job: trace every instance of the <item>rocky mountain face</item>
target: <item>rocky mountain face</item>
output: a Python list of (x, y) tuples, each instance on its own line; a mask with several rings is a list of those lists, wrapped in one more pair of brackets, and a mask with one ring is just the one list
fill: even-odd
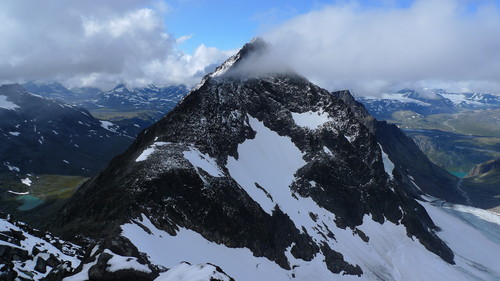
[(95, 174), (106, 166), (112, 157), (123, 151), (130, 142), (130, 137), (114, 132), (113, 128), (91, 116), (89, 112), (85, 109), (68, 105), (55, 100), (50, 100), (28, 93), (21, 85), (0, 85), (0, 173), (8, 173), (23, 176), (35, 174), (81, 175), (86, 176)]
[(95, 241), (105, 241), (86, 254), (86, 259), (71, 274), (87, 277), (99, 270), (101, 279), (114, 270), (113, 253), (138, 263), (127, 267), (151, 275), (142, 275), (142, 280), (173, 280), (199, 272), (211, 280), (328, 280), (341, 277), (348, 280), (390, 280), (455, 277), (459, 280), (482, 274), (447, 245), (439, 235), (439, 229), (433, 220), (448, 221), (447, 214), (421, 199), (429, 194), (455, 202), (465, 201), (455, 186), (456, 179), (433, 165), (397, 127), (374, 119), (347, 91), (330, 93), (292, 72), (255, 73), (247, 70), (257, 54), (264, 52), (267, 45), (259, 39), (244, 46), (241, 51), (209, 75), (164, 118), (140, 134), (127, 151), (114, 159), (106, 169), (83, 185), (62, 209), (52, 225), (53, 231), (67, 238), (89, 237)]

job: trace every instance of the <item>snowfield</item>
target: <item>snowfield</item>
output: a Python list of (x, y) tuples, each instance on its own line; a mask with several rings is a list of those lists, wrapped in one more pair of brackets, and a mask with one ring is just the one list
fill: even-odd
[[(231, 175), (238, 183), (267, 213), (271, 214), (277, 203), (283, 210), (289, 206), (296, 204), (296, 200), (291, 197), (291, 192), (288, 187), (294, 180), (294, 173), (306, 163), (302, 158), (302, 153), (293, 143), (290, 138), (280, 136), (275, 132), (265, 127), (263, 123), (248, 115), (250, 127), (257, 133), (254, 139), (247, 140), (238, 146), (238, 151), (239, 159), (235, 160), (233, 157), (229, 157), (226, 167)], [(257, 187), (255, 183), (259, 184), (264, 190)]]
[[(210, 263), (221, 267), (224, 272), (239, 281), (262, 280), (330, 280), (334, 278), (340, 280), (486, 280), (500, 280), (500, 267), (498, 263), (499, 244), (485, 236), (482, 229), (477, 229), (443, 208), (426, 202), (421, 202), (435, 222), (443, 230), (437, 233), (454, 251), (456, 265), (450, 265), (423, 247), (416, 239), (407, 237), (405, 227), (388, 222), (381, 224), (374, 222), (369, 216), (365, 216), (363, 225), (359, 227), (370, 239), (368, 243), (363, 242), (349, 230), (334, 228), (329, 225), (338, 242), (334, 250), (339, 251), (345, 256), (346, 260), (360, 265), (365, 272), (361, 277), (345, 275), (333, 275), (326, 267), (321, 254), (309, 262), (295, 259), (288, 251), (287, 256), (294, 269), (290, 271), (282, 269), (276, 264), (263, 257), (255, 257), (247, 248), (229, 248), (204, 239), (201, 235), (193, 231), (181, 228), (175, 237), (158, 229), (144, 215), (140, 223), (152, 232), (148, 234), (139, 224), (131, 223), (122, 226), (122, 235), (130, 239), (141, 251), (146, 253), (152, 262), (169, 268), (181, 266), (185, 260), (193, 264), (203, 264)], [(200, 270), (196, 267), (182, 267), (184, 276), (189, 276)], [(156, 280), (206, 280), (204, 279), (170, 279), (163, 275)], [(498, 238), (500, 234), (500, 224), (494, 224)]]

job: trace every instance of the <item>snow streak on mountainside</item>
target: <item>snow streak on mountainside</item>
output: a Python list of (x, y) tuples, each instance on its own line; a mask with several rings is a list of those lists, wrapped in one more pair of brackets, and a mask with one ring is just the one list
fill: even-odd
[[(96, 239), (119, 237), (117, 242), (102, 246), (90, 255), (78, 274), (88, 277), (98, 267), (103, 273), (112, 271), (111, 257), (102, 258), (110, 251), (121, 256), (134, 256), (142, 265), (147, 257), (150, 277), (159, 280), (172, 280), (179, 277), (224, 280), (331, 280), (469, 280), (474, 278), (496, 280), (499, 269), (476, 255), (468, 256), (461, 239), (450, 239), (449, 232), (463, 229), (478, 237), (483, 234), (472, 231), (463, 220), (451, 225), (443, 223), (449, 217), (442, 209), (416, 199), (426, 191), (435, 189), (442, 196), (460, 200), (454, 186), (437, 187), (440, 182), (425, 181), (418, 172), (434, 168), (426, 158), (412, 150), (416, 146), (400, 148), (409, 141), (397, 128), (375, 122), (346, 100), (354, 98), (346, 93), (331, 93), (290, 72), (261, 74), (243, 71), (245, 60), (267, 47), (260, 39), (247, 45), (227, 63), (220, 75), (209, 75), (164, 118), (141, 134), (128, 150), (117, 158), (98, 176), (85, 183), (63, 208), (53, 227), (67, 237), (77, 234), (84, 234)], [(499, 246), (487, 239), (480, 239), (476, 246), (489, 254), (499, 250)], [(117, 252), (109, 249), (116, 246), (134, 250)], [(405, 163), (407, 157), (420, 163)], [(437, 226), (432, 218), (443, 224)]]

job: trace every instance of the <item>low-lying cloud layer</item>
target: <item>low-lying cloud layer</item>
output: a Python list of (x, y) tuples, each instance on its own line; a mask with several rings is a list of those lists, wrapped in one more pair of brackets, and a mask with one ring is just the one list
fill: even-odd
[(131, 85), (182, 83), (191, 84), (198, 82), (206, 68), (215, 63), (220, 63), (235, 51), (223, 51), (201, 45), (191, 56), (176, 49), (177, 40), (185, 40), (189, 37), (176, 39), (167, 33), (162, 17), (168, 16), (168, 7), (160, 2), (133, 0), (107, 1), (76, 1), (56, 0), (52, 1), (11, 1), (1, 1), (0, 6), (0, 33), (2, 37), (0, 44), (0, 82), (22, 82), (28, 80), (58, 80), (70, 86), (93, 85), (109, 87), (119, 82), (125, 82)]
[[(331, 89), (349, 88), (362, 95), (374, 95), (394, 88), (411, 87), (438, 87), (458, 91), (495, 91), (500, 94), (500, 11), (493, 5), (488, 5), (487, 1), (477, 1), (473, 2), (446, 0), (439, 1), (425, 0), (417, 0), (408, 8), (374, 8), (368, 9), (352, 4), (337, 6), (326, 6), (321, 9), (294, 18), (267, 32), (263, 37), (271, 43), (292, 67), (314, 81)], [(474, 4), (477, 8), (473, 8), (467, 4)]]

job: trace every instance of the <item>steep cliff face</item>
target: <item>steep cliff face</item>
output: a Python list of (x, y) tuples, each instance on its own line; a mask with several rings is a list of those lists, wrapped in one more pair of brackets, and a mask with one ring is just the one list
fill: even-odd
[[(143, 132), (126, 152), (118, 157), (98, 176), (84, 184), (62, 210), (53, 228), (66, 237), (81, 234), (96, 238), (121, 235), (149, 256), (150, 262), (167, 267), (175, 266), (175, 261), (213, 262), (238, 280), (270, 278), (277, 281), (295, 277), (302, 281), (317, 275), (319, 280), (332, 278), (332, 274), (363, 276), (367, 279), (399, 279), (397, 269), (402, 253), (429, 258), (447, 272), (455, 262), (453, 252), (436, 234), (437, 227), (422, 206), (413, 197), (433, 188), (430, 184), (419, 190), (420, 182), (425, 184), (424, 175), (413, 172), (418, 164), (408, 164), (424, 154), (404, 155), (415, 151), (404, 146), (410, 141), (396, 128), (374, 120), (360, 108), (350, 105), (348, 93), (333, 94), (292, 73), (264, 73), (242, 72), (244, 60), (267, 46), (260, 41), (254, 41), (208, 76), (163, 119)], [(455, 192), (444, 188), (442, 194), (449, 196)]]

